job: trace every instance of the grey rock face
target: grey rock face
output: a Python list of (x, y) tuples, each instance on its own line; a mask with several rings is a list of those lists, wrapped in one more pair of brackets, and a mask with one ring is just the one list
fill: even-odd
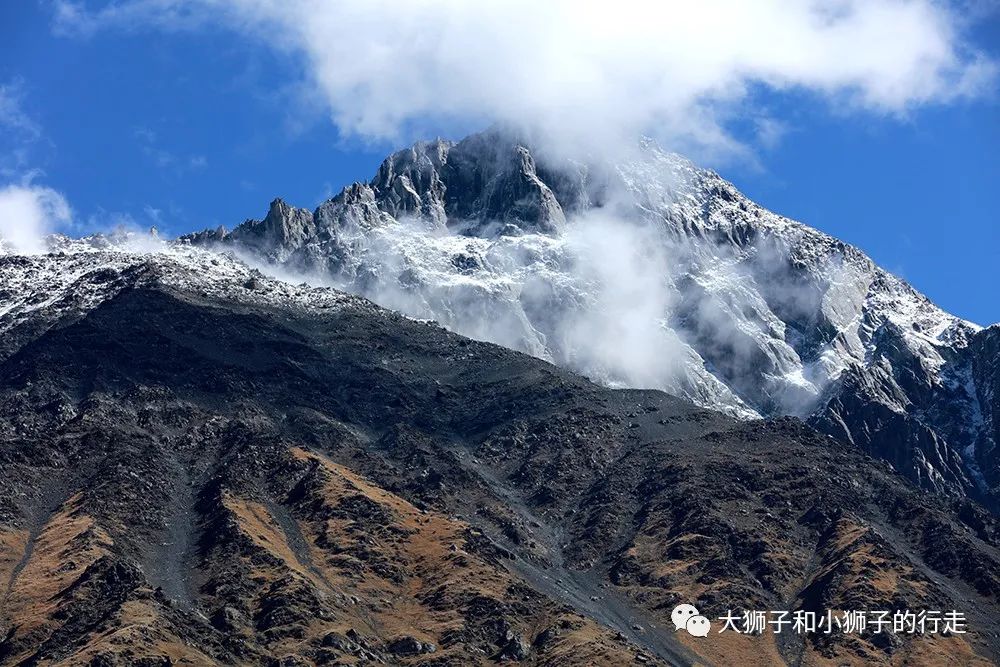
[(973, 419), (969, 425), (971, 431), (971, 445), (966, 445), (968, 455), (976, 464), (982, 476), (982, 482), (995, 502), (1000, 502), (1000, 432), (1000, 326), (994, 325), (976, 334), (968, 346), (967, 356), (970, 362), (971, 382), (967, 387), (974, 392), (974, 406), (978, 407), (978, 420)]
[(442, 169), (447, 162), (452, 143), (439, 140), (432, 143), (419, 143), (407, 150), (399, 151), (384, 161), (372, 183), (373, 190), (378, 193), (383, 208), (391, 215), (397, 218), (409, 215), (419, 215), (430, 219), (443, 226), (447, 220), (444, 204), (445, 186), (441, 178)]
[(505, 345), (574, 369), (610, 385), (663, 389), (742, 418), (791, 414), (890, 463), (923, 487), (949, 495), (971, 495), (997, 506), (997, 334), (949, 315), (852, 246), (758, 206), (717, 175), (645, 141), (627, 160), (586, 163), (540, 156), (515, 135), (495, 129), (457, 142), (420, 142), (387, 158), (370, 183), (352, 185), (311, 214), (276, 203), (263, 221), (249, 221), (234, 230), (189, 235), (190, 243), (238, 248), (260, 256), (265, 264), (336, 285), (414, 317), (433, 319), (464, 335)]
[(232, 243), (241, 245), (259, 252), (265, 256), (278, 261), (286, 259), (289, 253), (300, 246), (315, 235), (316, 230), (312, 213), (305, 209), (291, 207), (279, 198), (271, 202), (267, 215), (263, 220), (246, 222), (238, 227), (227, 237)]
[(186, 235), (184, 239), (197, 244), (213, 243), (226, 245), (246, 251), (252, 252), (273, 262), (284, 262), (298, 248), (317, 235), (312, 211), (290, 206), (279, 198), (272, 201), (267, 214), (262, 220), (247, 220), (230, 232), (224, 227)]
[(557, 232), (565, 223), (565, 216), (555, 194), (539, 176), (534, 158), (528, 149), (498, 132), (490, 132), (470, 137), (457, 144), (441, 141), (415, 144), (412, 148), (395, 153), (383, 163), (371, 184), (381, 208), (394, 217), (422, 216), (440, 225), (461, 226), (467, 231), (481, 236), (486, 230), (513, 232), (519, 231)]

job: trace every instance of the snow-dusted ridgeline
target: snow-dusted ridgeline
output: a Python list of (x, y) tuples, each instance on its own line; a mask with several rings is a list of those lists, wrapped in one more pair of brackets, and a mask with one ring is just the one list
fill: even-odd
[[(998, 484), (997, 327), (985, 330), (946, 313), (850, 245), (758, 206), (717, 175), (645, 141), (629, 159), (608, 163), (537, 158), (526, 144), (498, 130), (454, 142), (419, 143), (387, 158), (372, 181), (352, 185), (311, 212), (275, 199), (264, 219), (247, 221), (233, 230), (200, 231), (173, 243), (137, 244), (105, 239), (58, 240), (55, 250), (81, 258), (47, 271), (45, 256), (2, 258), (0, 332), (9, 341), (4, 352), (16, 347), (18, 327), (53, 321), (113, 294), (116, 282), (100, 269), (147, 270), (207, 291), (227, 290), (226, 298), (333, 300), (335, 292), (291, 284), (331, 285), (417, 318), (432, 319), (460, 333), (514, 348), (574, 369), (609, 385), (660, 388), (743, 418), (792, 414), (889, 462), (920, 484), (944, 493), (971, 494), (995, 504)], [(250, 269), (248, 263), (286, 281), (269, 280)]]

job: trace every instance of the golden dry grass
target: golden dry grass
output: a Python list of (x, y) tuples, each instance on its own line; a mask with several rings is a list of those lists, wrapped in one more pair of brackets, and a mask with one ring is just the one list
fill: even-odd
[(68, 588), (90, 565), (108, 553), (113, 543), (108, 534), (95, 524), (94, 520), (79, 509), (80, 496), (72, 497), (51, 516), (35, 540), (31, 554), (11, 588), (7, 603), (7, 614), (23, 634), (52, 624), (51, 617), (58, 607), (58, 594)]

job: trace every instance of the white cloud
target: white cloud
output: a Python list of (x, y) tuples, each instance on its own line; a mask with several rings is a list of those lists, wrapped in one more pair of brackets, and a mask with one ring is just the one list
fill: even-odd
[(24, 80), (16, 77), (6, 83), (0, 85), (0, 175), (8, 179), (14, 178), (25, 169), (34, 146), (42, 136), (42, 129), (39, 123), (24, 110)]
[(674, 146), (733, 152), (742, 148), (726, 129), (727, 117), (748, 111), (756, 88), (809, 91), (828, 98), (837, 108), (898, 114), (927, 103), (947, 103), (985, 91), (996, 76), (996, 64), (963, 43), (961, 8), (936, 0), (703, 0), (692, 2), (556, 0), (405, 0), (125, 0), (94, 9), (68, 0), (57, 4), (56, 29), (64, 33), (92, 33), (103, 28), (191, 29), (214, 21), (250, 35), (267, 45), (301, 56), (314, 83), (325, 97), (333, 121), (344, 133), (373, 138), (399, 140), (424, 126), (450, 120), (526, 123), (548, 135), (574, 142), (587, 138), (608, 142), (649, 132)]
[(754, 128), (757, 144), (766, 149), (770, 149), (777, 146), (789, 131), (788, 124), (768, 116), (763, 116), (756, 119), (754, 123)]
[(24, 140), (34, 140), (40, 137), (41, 129), (37, 122), (26, 113), (23, 108), (24, 85), (22, 79), (15, 79), (7, 83), (0, 85), (0, 127), (6, 131), (16, 133)]
[(71, 209), (62, 194), (48, 187), (32, 185), (28, 179), (19, 184), (9, 184), (0, 188), (0, 238), (20, 253), (34, 254), (46, 251), (44, 237), (54, 231), (57, 225), (71, 222), (72, 215)]

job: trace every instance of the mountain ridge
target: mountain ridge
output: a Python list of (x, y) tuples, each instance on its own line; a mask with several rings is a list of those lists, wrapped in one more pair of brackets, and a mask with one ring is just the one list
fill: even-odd
[[(945, 313), (904, 281), (883, 270), (857, 248), (758, 206), (718, 175), (644, 140), (630, 159), (614, 164), (589, 164), (535, 152), (520, 137), (495, 129), (455, 142), (421, 142), (388, 156), (370, 182), (353, 184), (312, 212), (275, 200), (263, 221), (187, 236), (184, 240), (248, 253), (267, 266), (362, 295), (414, 317), (434, 319), (457, 332), (533, 354), (614, 386), (656, 387), (743, 418), (790, 414), (892, 463), (920, 485), (943, 494), (973, 495), (996, 509), (1000, 484), (995, 431), (983, 418), (994, 411), (995, 393), (979, 391), (972, 368), (993, 367), (997, 359), (975, 355), (989, 335), (979, 326)], [(618, 339), (636, 352), (619, 354), (602, 349), (602, 341)]]

